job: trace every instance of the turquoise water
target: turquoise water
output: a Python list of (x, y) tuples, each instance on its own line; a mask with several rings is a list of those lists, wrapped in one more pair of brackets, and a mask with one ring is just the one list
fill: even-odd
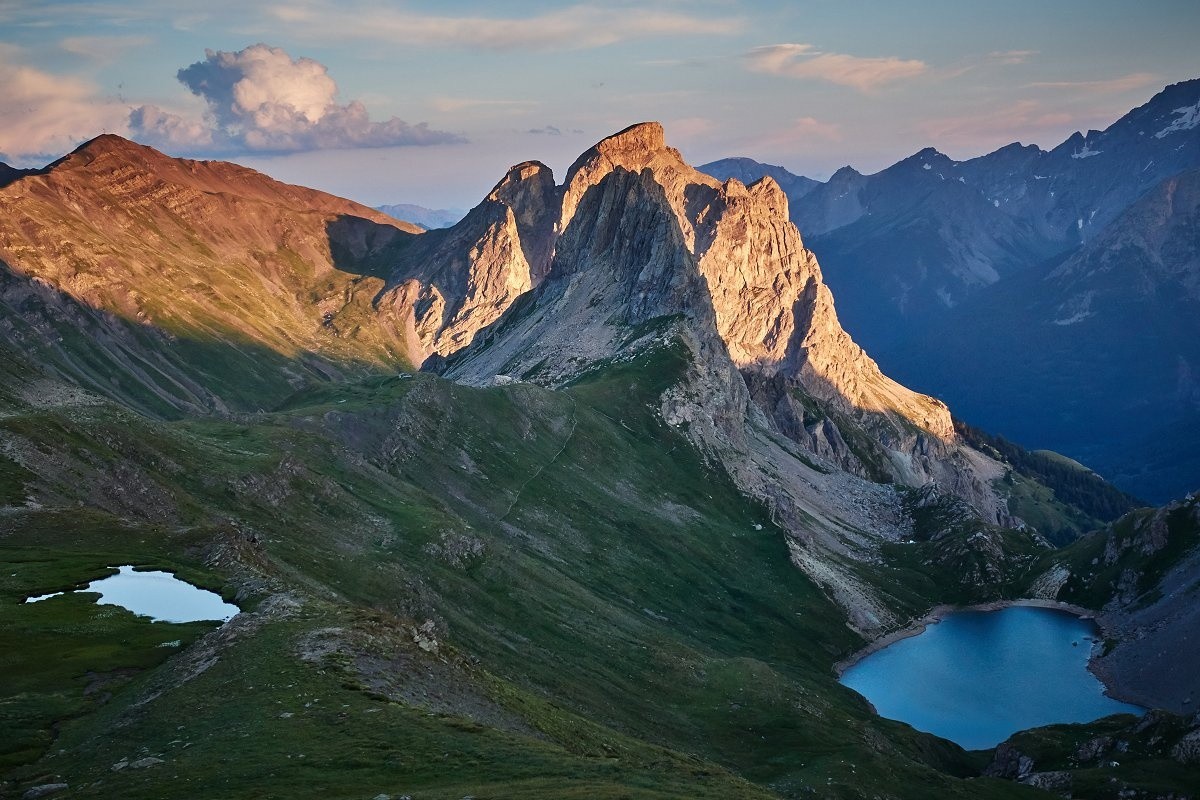
[[(187, 583), (166, 572), (156, 571), (135, 571), (131, 565), (120, 566), (118, 574), (92, 582), (80, 591), (101, 594), (96, 603), (103, 605), (115, 605), (125, 608), (138, 615), (150, 617), (153, 621), (182, 622), (227, 620), (241, 611), (238, 607), (224, 602), (220, 596)], [(28, 598), (26, 602), (42, 602), (63, 593), (56, 593)]]
[(903, 721), (918, 729), (949, 739), (970, 750), (995, 746), (1016, 731), (1053, 723), (1086, 722), (1117, 713), (1142, 713), (1144, 709), (1106, 697), (1102, 683), (1086, 669), (1097, 629), (1092, 622), (1062, 611), (1029, 607), (1009, 607), (995, 612), (967, 611), (953, 613), (918, 635), (897, 642), (869, 656), (845, 671), (840, 682), (865, 696), (883, 717)]

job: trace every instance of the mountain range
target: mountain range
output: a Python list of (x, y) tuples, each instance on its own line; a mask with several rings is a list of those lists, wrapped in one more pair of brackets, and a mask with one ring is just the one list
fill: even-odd
[[(1195, 783), (1200, 722), (1183, 715), (1199, 686), (1192, 670), (1156, 671), (1162, 647), (1195, 639), (1200, 621), (1180, 598), (1195, 582), (1200, 510), (1194, 498), (1147, 510), (1082, 466), (957, 425), (946, 404), (892, 380), (843, 328), (821, 265), (790, 218), (788, 196), (774, 178), (719, 180), (688, 165), (655, 122), (620, 130), (581, 154), (559, 182), (542, 162), (516, 164), (458, 224), (429, 232), (366, 207), (225, 163), (180, 160), (114, 136), (100, 136), (46, 168), (12, 176), (0, 190), (0, 549), (11, 566), (0, 580), (0, 719), (5, 793), (76, 796), (503, 797), (1033, 797), (1047, 772), (1068, 789), (1182, 793)], [(977, 754), (883, 718), (835, 679), (834, 664), (936, 607), (1019, 599), (1093, 608), (1111, 639), (1111, 690), (1159, 709), (1145, 716), (1042, 729)], [(156, 625), (73, 594), (29, 605), (24, 599), (82, 586), (120, 563), (167, 569), (236, 601), (244, 611), (225, 625)], [(1102, 735), (1115, 738), (1082, 759), (1067, 755)], [(1173, 253), (1175, 228), (1144, 240)], [(1063, 261), (1062, 281), (1100, 267)], [(1102, 769), (1097, 758), (1119, 752), (1123, 770)]]
[[(1200, 248), (1190, 222), (1187, 187), (1200, 163), (1200, 79), (1170, 86), (1102, 131), (1078, 132), (1050, 151), (1015, 143), (978, 158), (959, 162), (928, 148), (874, 175), (863, 175), (846, 166), (816, 188), (806, 185), (791, 199), (791, 216), (821, 259), (849, 330), (902, 379), (947, 401), (968, 420), (1030, 446), (1059, 450), (1099, 470), (1129, 492), (1163, 503), (1200, 485), (1200, 466), (1180, 439), (1195, 442), (1198, 407), (1190, 387), (1200, 333), (1194, 285)], [(738, 160), (744, 175), (774, 174), (779, 168)], [(1170, 459), (1154, 455), (1164, 442), (1173, 450)], [(1139, 238), (1138, 226), (1149, 226), (1159, 233)], [(719, 175), (726, 161), (712, 166)]]
[(465, 216), (466, 212), (461, 209), (432, 209), (413, 204), (392, 204), (377, 206), (378, 210), (396, 219), (411, 223), (427, 230), (431, 229), (451, 227)]

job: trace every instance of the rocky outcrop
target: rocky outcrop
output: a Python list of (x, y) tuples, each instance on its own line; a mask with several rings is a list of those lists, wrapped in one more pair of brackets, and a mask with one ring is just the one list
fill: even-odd
[(1023, 753), (1012, 744), (1008, 742), (1003, 742), (996, 748), (991, 762), (983, 771), (983, 776), (1015, 780), (1024, 779), (1032, 773), (1034, 765), (1033, 758)]
[[(640, 328), (657, 319), (675, 330), (685, 321), (686, 339), (707, 366), (695, 380), (707, 390), (676, 394), (706, 398), (703, 408), (722, 417), (720, 440), (741, 440), (736, 430), (749, 415), (761, 418), (815, 454), (862, 477), (919, 486), (934, 482), (971, 503), (991, 523), (1013, 521), (989, 485), (1002, 472), (990, 459), (959, 443), (946, 405), (892, 382), (842, 328), (816, 259), (788, 218), (788, 199), (772, 178), (745, 185), (734, 179), (721, 182), (692, 168), (667, 144), (660, 124), (641, 122), (601, 141), (577, 158), (557, 191), (545, 167), (520, 164), (464, 221), (440, 237), (427, 233), (395, 274), (395, 304), (413, 308), (413, 329), (431, 359), (429, 366), (459, 380), (486, 385), (500, 375), (559, 385), (602, 362), (623, 357), (659, 340)], [(699, 407), (666, 409), (667, 416), (693, 424), (703, 415)], [(741, 381), (729, 377), (730, 365), (742, 373)], [(527, 298), (515, 301), (525, 286), (533, 289)], [(758, 408), (744, 409), (747, 395)]]
[[(552, 388), (566, 385), (597, 367), (624, 362), (658, 348), (682, 348), (687, 371), (662, 397), (662, 417), (681, 430), (749, 494), (763, 500), (804, 550), (793, 550), (793, 561), (820, 582), (846, 608), (855, 627), (866, 632), (891, 625), (895, 615), (846, 567), (821, 554), (824, 547), (852, 561), (877, 558), (876, 518), (900, 517), (898, 494), (880, 495), (868, 506), (812, 499), (821, 471), (839, 470), (869, 481), (939, 487), (989, 523), (1016, 524), (990, 484), (1004, 473), (1001, 465), (960, 441), (944, 404), (892, 382), (842, 328), (819, 265), (788, 218), (788, 200), (774, 180), (721, 182), (692, 168), (666, 142), (661, 124), (642, 122), (603, 140), (576, 159), (558, 188), (546, 168), (533, 162), (518, 165), (465, 220), (447, 231), (427, 233), (405, 254), (392, 275), (389, 302), (401, 316), (408, 312), (425, 367), (474, 386), (525, 379)], [(814, 457), (793, 470), (779, 464), (799, 457), (770, 437), (782, 434)], [(872, 495), (846, 484), (828, 488), (852, 497)]]
[(1069, 574), (1060, 584), (1058, 599), (1102, 609), (1098, 619), (1110, 644), (1091, 665), (1118, 697), (1140, 705), (1191, 714), (1200, 700), (1200, 679), (1193, 665), (1200, 661), (1200, 611), (1193, 599), (1200, 586), (1200, 498), (1194, 495), (1162, 508), (1137, 510), (1063, 551), (1062, 562), (1053, 568)]
[(558, 192), (550, 169), (536, 161), (515, 165), (479, 205), (454, 227), (425, 234), (401, 255), (399, 265), (393, 266), (391, 286), (378, 305), (392, 309), (406, 321), (412, 360), (418, 365), (431, 356), (445, 356), (469, 346), (478, 332), (495, 322), (518, 297), (542, 282), (548, 270), (553, 244), (553, 227), (557, 217)]

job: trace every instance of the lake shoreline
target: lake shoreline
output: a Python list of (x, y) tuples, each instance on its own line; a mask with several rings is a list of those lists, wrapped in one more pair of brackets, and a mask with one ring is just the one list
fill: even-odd
[[(1097, 612), (1080, 606), (1053, 600), (1034, 598), (1026, 598), (1014, 600), (999, 600), (966, 606), (946, 604), (936, 606), (920, 618), (911, 622), (903, 628), (885, 634), (833, 665), (833, 670), (837, 678), (841, 678), (845, 671), (869, 656), (897, 642), (923, 633), (929, 625), (936, 624), (950, 614), (968, 611), (996, 611), (1012, 607), (1029, 607), (1063, 611), (1084, 619), (1095, 621), (1099, 625)], [(1116, 699), (1123, 699), (1108, 693), (1108, 685), (1093, 668), (1095, 657), (1089, 659), (1088, 669), (1093, 672), (1105, 687), (1105, 693)]]

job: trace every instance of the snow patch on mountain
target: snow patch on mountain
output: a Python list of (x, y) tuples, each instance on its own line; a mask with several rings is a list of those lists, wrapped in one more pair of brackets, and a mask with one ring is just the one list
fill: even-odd
[(1200, 100), (1195, 105), (1178, 108), (1173, 111), (1177, 118), (1171, 124), (1156, 133), (1155, 137), (1161, 139), (1177, 131), (1193, 129), (1200, 125)]
[(1059, 313), (1063, 315), (1053, 320), (1053, 324), (1060, 326), (1067, 326), (1075, 324), (1095, 314), (1090, 308), (1095, 295), (1094, 291), (1090, 290), (1073, 297), (1067, 302), (1058, 307)]

